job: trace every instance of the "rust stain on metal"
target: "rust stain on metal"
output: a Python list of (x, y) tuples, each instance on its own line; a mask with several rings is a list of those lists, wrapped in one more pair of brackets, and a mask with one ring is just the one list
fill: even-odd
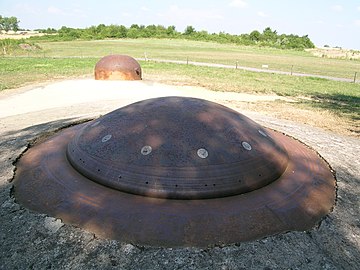
[(264, 128), (243, 115), (219, 104), (195, 98), (167, 97), (142, 101), (119, 109), (91, 122), (65, 129), (47, 141), (32, 148), (20, 159), (15, 180), (15, 195), (18, 201), (29, 208), (60, 218), (65, 222), (75, 224), (104, 237), (143, 245), (166, 246), (205, 246), (229, 244), (260, 238), (269, 235), (291, 230), (306, 230), (311, 228), (332, 209), (335, 198), (335, 180), (327, 164), (313, 151), (301, 143), (280, 133)]
[(142, 80), (142, 71), (139, 63), (133, 58), (129, 56), (125, 55), (109, 55), (100, 59), (97, 63), (95, 67), (95, 79), (98, 80)]
[[(236, 112), (219, 104), (196, 99), (171, 97), (137, 103), (115, 111), (102, 118), (100, 124), (94, 127), (90, 125), (83, 128), (69, 144), (67, 150), (68, 160), (80, 173), (101, 184), (123, 191), (135, 194), (161, 198), (182, 199), (198, 199), (231, 196), (251, 191), (264, 186), (274, 181), (282, 175), (288, 164), (288, 156), (285, 150), (271, 139), (262, 137), (258, 131), (261, 127), (249, 119), (241, 116)], [(211, 115), (211, 121), (206, 121), (198, 115)], [(108, 136), (112, 136), (110, 141), (103, 141)], [(246, 141), (251, 141), (252, 147)]]

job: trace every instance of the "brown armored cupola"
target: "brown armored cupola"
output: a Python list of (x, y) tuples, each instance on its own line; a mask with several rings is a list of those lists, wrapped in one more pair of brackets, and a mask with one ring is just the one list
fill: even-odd
[(139, 63), (133, 58), (129, 56), (125, 55), (109, 55), (100, 59), (97, 63), (95, 67), (95, 79), (98, 80), (142, 80), (142, 71)]
[(200, 99), (180, 97), (164, 97), (141, 101), (118, 109), (90, 122), (65, 129), (46, 141), (30, 149), (19, 161), (15, 181), (15, 196), (19, 202), (32, 209), (60, 218), (65, 222), (77, 225), (104, 237), (142, 245), (167, 246), (207, 246), (228, 244), (251, 240), (286, 231), (310, 229), (331, 210), (335, 199), (335, 179), (328, 165), (317, 153), (293, 138), (261, 126), (242, 114), (216, 103)]

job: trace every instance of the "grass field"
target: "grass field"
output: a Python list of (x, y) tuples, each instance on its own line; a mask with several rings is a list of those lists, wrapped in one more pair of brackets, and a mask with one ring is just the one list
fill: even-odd
[(23, 85), (50, 80), (88, 75), (93, 72), (93, 69), (98, 59), (94, 58), (75, 59), (69, 58), (32, 58), (19, 57), (15, 58), (0, 58), (0, 90), (15, 88)]
[(355, 71), (360, 74), (360, 61), (356, 61), (336, 59), (331, 59), (315, 57), (309, 53), (304, 51), (273, 49), (275, 48), (240, 46), (236, 45), (184, 40), (148, 39), (122, 39), (118, 40), (79, 41), (63, 42), (49, 42), (39, 43), (43, 50), (40, 54), (49, 57), (101, 57), (105, 55), (115, 53), (132, 55), (137, 58), (143, 58), (146, 52), (147, 58), (152, 58), (176, 60), (186, 60), (202, 62), (226, 64), (235, 66), (237, 61), (239, 66), (261, 68), (263, 64), (268, 65), (270, 69), (285, 71), (290, 71), (304, 73), (314, 74), (353, 79)]
[[(187, 57), (193, 61), (230, 64), (239, 58), (239, 65), (258, 67), (262, 64), (268, 64), (271, 69), (286, 70), (290, 65), (295, 65), (294, 71), (299, 71), (300, 66), (303, 72), (340, 77), (347, 77), (346, 74), (351, 74), (353, 70), (359, 70), (360, 61), (326, 59), (314, 57), (305, 52), (295, 51), (289, 51), (265, 48), (243, 47), (205, 42), (171, 40), (125, 40), (109, 41), (82, 41), (47, 43), (39, 44), (44, 49), (35, 57), (4, 57), (0, 58), (0, 90), (18, 87), (25, 84), (42, 81), (92, 75), (95, 64), (102, 56), (113, 53), (129, 54), (135, 57), (144, 57), (144, 51), (151, 58), (182, 60)], [(309, 77), (302, 77), (265, 73), (257, 73), (240, 70), (161, 63), (150, 61), (141, 63), (145, 78), (156, 78), (160, 81), (171, 83), (203, 86), (211, 90), (265, 94), (274, 94), (291, 97), (297, 100), (295, 106), (329, 111), (348, 122), (358, 131), (360, 119), (360, 84), (332, 81)]]

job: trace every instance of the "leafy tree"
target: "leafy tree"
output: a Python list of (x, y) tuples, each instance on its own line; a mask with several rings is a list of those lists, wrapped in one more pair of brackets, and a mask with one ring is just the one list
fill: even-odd
[(19, 30), (19, 25), (20, 21), (15, 17), (14, 16), (10, 17), (2, 17), (0, 14), (0, 30), (4, 30), (7, 31), (11, 30), (15, 31), (15, 32)]
[(300, 38), (303, 40), (304, 48), (315, 48), (315, 46), (313, 42), (312, 42), (308, 36), (309, 35), (306, 35)]
[(130, 38), (139, 38), (140, 34), (140, 32), (139, 28), (131, 27), (130, 28), (127, 32), (127, 37)]
[(15, 17), (13, 16), (9, 18), (10, 23), (11, 27), (12, 30), (16, 32), (17, 31), (19, 30), (19, 25), (20, 21)]
[(265, 41), (271, 41), (275, 42), (277, 39), (277, 31), (271, 31), (273, 30), (269, 27), (268, 27), (263, 30), (262, 36)]
[(143, 29), (142, 34), (143, 37), (153, 37), (157, 36), (157, 27), (154, 25), (149, 25), (144, 28), (146, 29)]
[(121, 24), (118, 28), (118, 36), (119, 38), (123, 38), (127, 37), (127, 33), (128, 31), (126, 27), (122, 25)]
[(187, 26), (184, 32), (184, 35), (190, 35), (196, 32), (195, 28), (192, 26)]
[(97, 33), (101, 33), (106, 27), (106, 25), (104, 24), (99, 24), (96, 28)]
[(166, 33), (168, 36), (172, 36), (176, 35), (177, 31), (176, 33), (176, 27), (172, 25), (173, 26), (168, 26), (166, 32)]
[[(57, 31), (58, 35), (52, 35), (41, 37), (34, 37), (33, 40), (39, 40), (39, 39), (56, 41), (63, 40), (86, 39), (84, 40), (111, 38), (184, 38), (192, 40), (196, 40), (211, 41), (221, 43), (230, 43), (242, 45), (247, 45), (268, 46), (283, 49), (297, 49), (312, 48), (315, 46), (307, 35), (300, 37), (297, 35), (278, 34), (276, 30), (273, 30), (269, 27), (265, 28), (262, 32), (255, 30), (249, 34), (233, 35), (224, 32), (214, 33), (209, 33), (204, 30), (197, 32), (193, 26), (187, 26), (183, 33), (177, 32), (175, 26), (171, 26), (165, 27), (161, 25), (156, 25), (152, 24), (147, 26), (143, 25), (133, 24), (128, 28), (122, 25), (111, 25), (107, 26), (103, 24), (99, 24), (98, 26), (93, 26), (83, 29), (76, 29), (63, 26)], [(45, 32), (48, 33), (53, 33), (57, 30), (48, 28)], [(0, 17), (2, 22), (4, 18)]]
[(37, 31), (41, 33), (49, 34), (53, 34), (57, 33), (57, 30), (53, 28), (49, 28), (45, 29), (35, 29), (35, 31)]
[(65, 27), (67, 26), (63, 26), (59, 29), (58, 33), (59, 31), (59, 34), (65, 34), (69, 32), (70, 32), (71, 28)]
[(250, 40), (255, 41), (255, 42), (260, 41), (261, 37), (261, 33), (259, 31), (255, 30), (251, 32), (249, 36)]
[(130, 29), (136, 28), (134, 29), (140, 29), (139, 25), (137, 24), (132, 24), (130, 27)]
[(105, 33), (104, 33), (106, 38), (125, 38), (126, 36), (126, 31), (127, 33), (126, 27), (122, 26), (114, 25), (109, 25), (111, 26), (107, 26), (106, 29)]

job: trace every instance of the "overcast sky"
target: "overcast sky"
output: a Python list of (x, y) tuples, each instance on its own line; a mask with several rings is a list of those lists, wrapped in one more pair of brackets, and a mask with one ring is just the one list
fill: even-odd
[(280, 33), (304, 35), (309, 35), (310, 39), (318, 46), (329, 45), (360, 50), (360, 0), (300, 0), (296, 1), (284, 0), (225, 0), (221, 1), (209, 0), (183, 0), (179, 1), (151, 0), (104, 0), (100, 1), (84, 0), (0, 0), (0, 15), (8, 17), (15, 16), (19, 19), (21, 28), (30, 29), (53, 27), (58, 29), (62, 26), (78, 28), (83, 28), (102, 23), (107, 25), (114, 24), (129, 26), (134, 23), (147, 25), (151, 24), (168, 26), (175, 25), (178, 31), (183, 32), (187, 25), (192, 25), (197, 31), (204, 30), (217, 33), (221, 31), (233, 34), (249, 33), (253, 30), (261, 31), (268, 26)]

